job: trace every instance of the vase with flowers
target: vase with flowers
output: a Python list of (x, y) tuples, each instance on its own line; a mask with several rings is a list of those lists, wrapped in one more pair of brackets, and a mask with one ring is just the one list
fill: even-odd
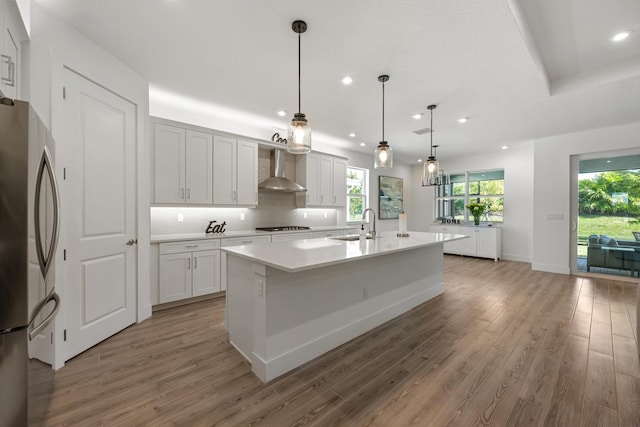
[(466, 207), (470, 212), (474, 219), (474, 223), (477, 227), (479, 225), (481, 216), (487, 209), (487, 205), (485, 204), (478, 203), (477, 201), (473, 201), (466, 205)]

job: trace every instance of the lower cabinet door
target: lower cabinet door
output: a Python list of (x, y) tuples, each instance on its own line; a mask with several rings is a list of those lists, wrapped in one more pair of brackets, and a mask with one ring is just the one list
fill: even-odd
[(191, 265), (192, 261), (191, 253), (164, 254), (159, 256), (159, 303), (165, 303), (191, 297), (192, 295)]
[(193, 267), (192, 272), (192, 296), (198, 296), (218, 292), (220, 291), (220, 250), (210, 250), (206, 251), (192, 252)]

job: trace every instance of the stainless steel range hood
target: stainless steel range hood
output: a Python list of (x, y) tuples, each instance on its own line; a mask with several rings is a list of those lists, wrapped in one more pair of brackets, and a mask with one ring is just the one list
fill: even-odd
[(258, 188), (260, 190), (284, 192), (302, 192), (307, 191), (307, 189), (285, 177), (285, 151), (280, 149), (273, 149), (270, 154), (270, 177), (259, 183)]

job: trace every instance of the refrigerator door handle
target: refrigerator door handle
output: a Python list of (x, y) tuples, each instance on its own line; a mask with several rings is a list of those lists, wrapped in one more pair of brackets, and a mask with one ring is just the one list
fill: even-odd
[[(57, 245), (59, 236), (60, 220), (60, 214), (59, 191), (57, 182), (53, 168), (53, 162), (48, 147), (45, 146), (41, 158), (37, 173), (35, 192), (34, 210), (36, 251), (43, 279), (45, 278), (50, 268)], [(53, 228), (50, 245), (45, 255), (43, 247), (42, 233), (40, 227), (40, 198), (45, 169), (52, 185), (53, 211)]]
[[(51, 313), (41, 322), (36, 326), (29, 325), (30, 330), (28, 334), (30, 341), (42, 332), (51, 322), (57, 314), (59, 310), (60, 306), (60, 299), (56, 292), (54, 291), (45, 299), (41, 303), (38, 308), (38, 312), (46, 305), (50, 302), (54, 300), (55, 305)], [(34, 318), (35, 321), (35, 315)]]

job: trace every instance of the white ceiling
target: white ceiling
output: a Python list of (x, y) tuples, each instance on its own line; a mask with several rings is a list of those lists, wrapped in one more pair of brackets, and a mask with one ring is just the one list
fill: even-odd
[[(338, 145), (371, 153), (381, 138), (381, 85), (376, 78), (381, 74), (391, 75), (385, 90), (385, 137), (400, 160), (414, 163), (429, 152), (429, 134), (417, 135), (412, 131), (429, 127), (429, 116), (415, 121), (410, 114), (426, 111), (428, 104), (439, 104), (434, 113), (434, 144), (439, 144), (438, 157), (441, 162), (454, 156), (496, 151), (502, 146), (547, 136), (640, 121), (640, 1), (634, 0), (270, 0), (36, 0), (149, 80), (150, 86), (282, 123), (283, 128), (297, 109), (297, 36), (290, 28), (295, 19), (305, 19), (309, 28), (302, 36), (302, 112), (307, 114), (314, 132), (339, 140)], [(624, 43), (613, 44), (608, 39), (620, 29), (636, 29)], [(345, 87), (339, 82), (344, 75), (353, 77), (353, 84)], [(275, 115), (280, 108), (289, 112), (283, 119)], [(470, 117), (466, 124), (456, 122), (460, 117)]]

